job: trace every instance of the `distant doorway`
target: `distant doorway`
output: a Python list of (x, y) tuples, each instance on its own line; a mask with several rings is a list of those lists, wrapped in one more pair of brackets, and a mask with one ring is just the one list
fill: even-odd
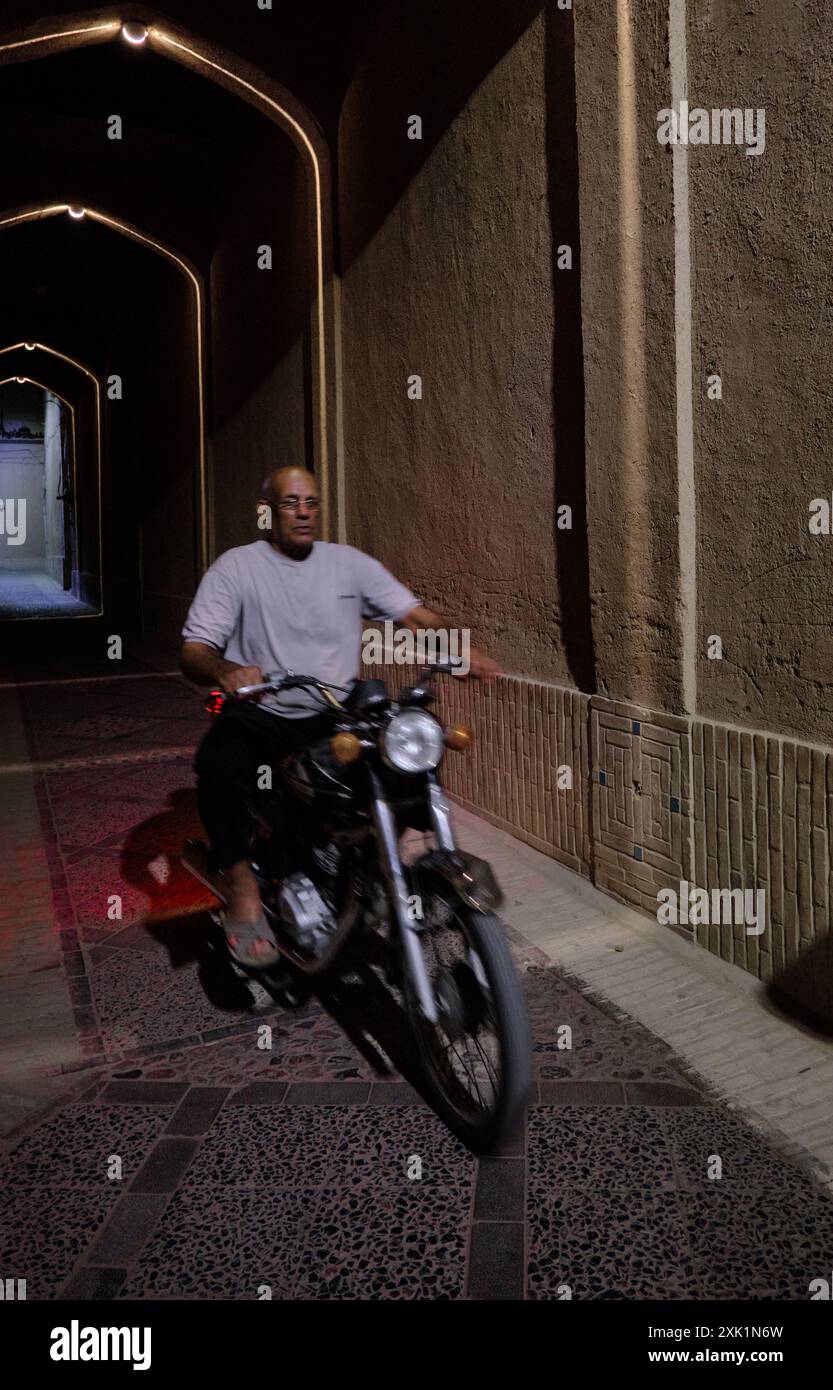
[(73, 487), (73, 433), (70, 407), (55, 394), (29, 381), (15, 380), (0, 384), (0, 619), (88, 615), (92, 608), (78, 598), (77, 544)]

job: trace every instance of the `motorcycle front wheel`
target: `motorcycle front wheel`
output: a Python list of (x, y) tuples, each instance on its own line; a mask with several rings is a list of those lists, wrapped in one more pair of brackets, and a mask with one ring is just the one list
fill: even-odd
[[(461, 902), (434, 899), (418, 937), (439, 1014), (435, 1025), (423, 1016), (406, 971), (405, 1000), (418, 1048), (429, 1101), (451, 1131), (475, 1152), (490, 1152), (512, 1137), (522, 1122), (532, 1083), (530, 1030), (522, 989), (499, 917), (471, 909)], [(430, 925), (439, 905), (442, 920)]]

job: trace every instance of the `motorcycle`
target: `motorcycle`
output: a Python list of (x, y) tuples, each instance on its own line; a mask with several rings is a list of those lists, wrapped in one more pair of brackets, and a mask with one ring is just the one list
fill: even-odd
[[(253, 808), (250, 859), (260, 890), (265, 914), (290, 975), (319, 981), (342, 973), (358, 953), (369, 959), (368, 936), (382, 939), (385, 980), (401, 996), (417, 1045), (423, 1094), (453, 1133), (474, 1151), (488, 1152), (507, 1139), (520, 1123), (531, 1086), (531, 1038), (523, 994), (497, 910), (503, 897), (488, 863), (458, 848), (438, 770), (447, 748), (463, 751), (472, 740), (465, 725), (444, 729), (431, 711), (433, 677), (453, 670), (449, 663), (434, 663), (394, 700), (381, 680), (362, 680), (338, 694), (314, 677), (288, 671), (229, 695), (213, 690), (205, 706), (220, 718), (227, 701), (295, 689), (312, 691), (333, 720), (332, 735), (281, 761), (279, 797)], [(224, 903), (223, 877), (211, 874), (206, 845), (190, 840), (182, 863)], [(400, 840), (407, 829), (431, 833), (433, 845), (410, 862), (402, 858)], [(269, 987), (268, 969), (257, 973)]]

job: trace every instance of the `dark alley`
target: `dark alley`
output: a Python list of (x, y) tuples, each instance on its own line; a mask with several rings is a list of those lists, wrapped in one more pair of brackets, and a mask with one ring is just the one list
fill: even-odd
[[(833, 1299), (833, 708), (829, 523), (831, 265), (826, 251), (833, 169), (824, 149), (833, 30), (819, 0), (766, 6), (672, 0), (517, 0), (208, 5), (172, 0), (164, 8), (8, 0), (0, 25), (0, 108), (8, 131), (0, 216), (0, 1182), (4, 1300), (70, 1304), (408, 1300), (650, 1304), (668, 1326), (727, 1323), (717, 1305)], [(697, 102), (715, 115), (698, 146)]]

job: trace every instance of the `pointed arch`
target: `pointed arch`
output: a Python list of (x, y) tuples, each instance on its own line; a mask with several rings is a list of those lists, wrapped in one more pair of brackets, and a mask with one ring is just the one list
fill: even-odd
[[(205, 403), (205, 299), (202, 278), (194, 265), (169, 246), (146, 234), (132, 224), (90, 205), (84, 205), (84, 215), (151, 249), (177, 266), (188, 281), (193, 293), (198, 427), (197, 460), (197, 506), (196, 511), (197, 553), (196, 557), (198, 572), (202, 574), (209, 562)], [(0, 214), (0, 231), (9, 228), (71, 212), (69, 203), (37, 204)], [(99, 544), (101, 556), (101, 461), (99, 457)], [(97, 397), (99, 446), (101, 438), (100, 409), (100, 384), (96, 377)], [(73, 364), (87, 370), (77, 362)]]
[[(25, 31), (11, 32), (0, 46), (0, 63), (23, 61), (97, 43), (107, 43), (119, 37), (124, 24), (139, 22), (147, 30), (143, 40), (150, 48), (213, 81), (256, 108), (282, 128), (296, 146), (308, 172), (312, 211), (312, 239), (315, 297), (311, 322), (317, 371), (313, 374), (314, 428), (313, 453), (321, 484), (323, 536), (330, 536), (330, 412), (339, 413), (338, 394), (340, 387), (336, 371), (334, 304), (326, 289), (333, 266), (332, 217), (328, 144), (312, 115), (284, 86), (242, 59), (211, 42), (203, 41), (142, 4), (136, 4), (121, 17), (103, 21), (99, 13), (44, 18)], [(344, 490), (340, 454), (336, 458), (337, 499)]]
[[(94, 395), (96, 436), (97, 534), (99, 598), (99, 616), (104, 606), (103, 542), (102, 527), (102, 433), (101, 384), (98, 377), (89, 366), (57, 349), (34, 340), (20, 340), (22, 341), (0, 348), (0, 357), (18, 350), (42, 351), (61, 360), (84, 375), (92, 383)], [(71, 412), (73, 443), (73, 473), (74, 491), (77, 499), (75, 409), (57, 392), (28, 376), (32, 383), (52, 392), (68, 405)], [(2, 384), (18, 378), (8, 377)]]
[[(78, 489), (77, 484), (77, 443), (76, 410), (74, 405), (65, 397), (51, 386), (30, 376), (19, 377), (13, 376), (0, 379), (0, 387), (11, 383), (32, 384), (47, 393), (52, 395), (61, 402), (68, 412), (70, 420), (70, 427), (72, 470), (72, 496), (77, 506)], [(98, 617), (99, 613), (76, 615), (80, 617), (89, 616)]]

